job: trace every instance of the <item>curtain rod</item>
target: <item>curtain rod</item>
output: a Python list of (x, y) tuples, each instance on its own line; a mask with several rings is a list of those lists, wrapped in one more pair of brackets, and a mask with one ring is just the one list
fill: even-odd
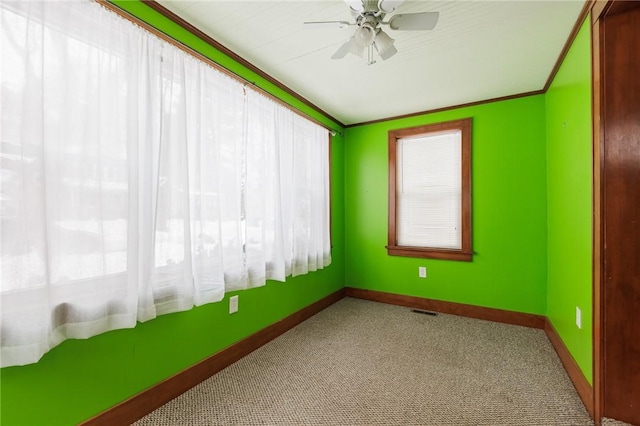
[(237, 73), (226, 68), (192, 48), (179, 41), (167, 34), (145, 22), (139, 18), (124, 10), (107, 0), (93, 0), (97, 3), (131, 22), (136, 25), (141, 27), (188, 54), (193, 56), (211, 66), (218, 71), (242, 83), (246, 86), (250, 86), (254, 90), (298, 115), (313, 122), (326, 129), (333, 136), (343, 136), (343, 132), (328, 126), (307, 114), (295, 108), (269, 92), (257, 85), (257, 83), (246, 78)]

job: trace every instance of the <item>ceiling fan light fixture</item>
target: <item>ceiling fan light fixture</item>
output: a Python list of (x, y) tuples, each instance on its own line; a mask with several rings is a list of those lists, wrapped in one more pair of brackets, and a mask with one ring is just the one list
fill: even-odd
[(394, 40), (390, 36), (380, 29), (376, 35), (374, 44), (379, 56), (384, 60), (387, 60), (398, 52), (394, 45)]
[(362, 46), (355, 42), (354, 42), (350, 45), (349, 52), (357, 56), (362, 58), (364, 54), (365, 46)]
[(376, 37), (376, 31), (372, 26), (367, 23), (360, 25), (356, 31), (354, 35), (356, 44), (360, 47), (363, 48), (367, 47), (373, 44)]

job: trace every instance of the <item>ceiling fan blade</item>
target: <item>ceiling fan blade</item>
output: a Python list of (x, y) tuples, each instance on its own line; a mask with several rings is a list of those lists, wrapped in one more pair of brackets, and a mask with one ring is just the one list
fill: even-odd
[(355, 37), (353, 36), (343, 44), (331, 57), (331, 59), (341, 59), (345, 57), (347, 53), (349, 53), (350, 50), (352, 46), (355, 42)]
[(344, 0), (345, 3), (353, 10), (357, 12), (360, 12), (364, 10), (364, 6), (362, 0)]
[(391, 13), (401, 5), (404, 1), (405, 0), (379, 0), (378, 3), (378, 7), (383, 13), (387, 14)]
[(351, 25), (356, 25), (346, 21), (322, 21), (320, 22), (304, 22), (304, 24), (307, 28), (316, 29), (327, 29), (340, 28), (344, 28)]
[(439, 16), (439, 12), (425, 12), (421, 13), (403, 14), (398, 14), (392, 17), (388, 23), (390, 28), (394, 30), (430, 30), (434, 29), (437, 23)]

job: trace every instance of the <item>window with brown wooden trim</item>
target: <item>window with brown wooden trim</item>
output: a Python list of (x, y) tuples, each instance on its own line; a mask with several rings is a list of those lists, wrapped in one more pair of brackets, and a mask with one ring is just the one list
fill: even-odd
[(388, 242), (387, 249), (388, 255), (466, 261), (471, 261), (473, 257), (471, 223), (471, 142), (472, 118), (389, 131), (389, 197)]

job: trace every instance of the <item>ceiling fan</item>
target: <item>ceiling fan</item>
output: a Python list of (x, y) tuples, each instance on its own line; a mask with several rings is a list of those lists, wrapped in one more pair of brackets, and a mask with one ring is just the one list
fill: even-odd
[(385, 21), (386, 15), (391, 13), (405, 0), (344, 0), (349, 7), (355, 22), (340, 21), (307, 22), (303, 24), (315, 28), (343, 28), (349, 26), (357, 26), (353, 35), (332, 55), (331, 59), (343, 59), (348, 52), (364, 58), (364, 52), (367, 51), (367, 65), (375, 63), (373, 52), (375, 48), (380, 57), (385, 61), (397, 53), (397, 49), (394, 45), (395, 40), (382, 30), (381, 26), (388, 25), (391, 30), (431, 30), (435, 28), (439, 17), (439, 12), (429, 12), (402, 14), (397, 14)]

